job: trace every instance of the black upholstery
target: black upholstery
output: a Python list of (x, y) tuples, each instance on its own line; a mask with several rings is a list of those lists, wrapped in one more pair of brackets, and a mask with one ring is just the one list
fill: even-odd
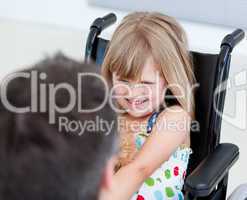
[[(210, 54), (205, 54), (194, 52), (192, 52), (194, 68), (194, 72), (199, 86), (195, 91), (195, 113), (196, 121), (198, 121), (200, 125), (200, 132), (191, 132), (191, 145), (193, 150), (193, 154), (191, 155), (190, 170), (193, 170), (209, 152), (213, 149), (216, 144), (214, 139), (213, 132), (209, 131), (212, 112), (213, 93), (215, 85), (214, 81), (215, 81), (216, 70), (217, 66), (218, 55)], [(220, 132), (216, 133), (220, 135)]]

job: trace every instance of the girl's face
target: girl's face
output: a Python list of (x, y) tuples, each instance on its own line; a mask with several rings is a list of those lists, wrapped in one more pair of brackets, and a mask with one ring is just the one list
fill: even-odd
[(126, 79), (122, 79), (113, 72), (113, 89), (114, 95), (117, 100), (117, 102), (123, 110), (127, 111), (131, 115), (135, 117), (143, 117), (151, 113), (160, 106), (164, 102), (165, 80), (158, 70), (152, 58), (148, 58), (144, 64), (141, 76), (140, 81), (134, 81)]

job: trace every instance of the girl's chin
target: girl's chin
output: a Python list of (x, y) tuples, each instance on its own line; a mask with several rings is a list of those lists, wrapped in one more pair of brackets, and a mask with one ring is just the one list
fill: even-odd
[(134, 117), (143, 117), (153, 112), (151, 111), (153, 110), (149, 110), (153, 108), (147, 108), (151, 106), (147, 103), (149, 102), (142, 103), (144, 104), (134, 106), (125, 101), (121, 101), (123, 102), (119, 102), (120, 107), (123, 111), (124, 110), (130, 115)]
[(150, 111), (138, 111), (128, 110), (127, 113), (132, 116), (135, 117), (143, 117), (151, 113)]

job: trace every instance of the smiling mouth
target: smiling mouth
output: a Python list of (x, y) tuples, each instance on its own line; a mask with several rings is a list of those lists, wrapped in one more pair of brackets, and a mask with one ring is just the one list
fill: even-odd
[(140, 105), (148, 101), (147, 97), (146, 99), (137, 99), (129, 100), (131, 99), (126, 99), (128, 103), (132, 105), (137, 105), (135, 106)]

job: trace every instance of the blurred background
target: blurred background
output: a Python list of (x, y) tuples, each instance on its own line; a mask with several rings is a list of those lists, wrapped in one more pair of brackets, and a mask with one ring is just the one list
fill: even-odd
[[(103, 32), (103, 36), (109, 39), (117, 25), (128, 12), (135, 10), (153, 10), (162, 12), (176, 17), (182, 25), (187, 33), (191, 50), (203, 52), (216, 53), (219, 51), (221, 41), (225, 35), (231, 32), (236, 28), (242, 28), (247, 31), (247, 0), (209, 0), (205, 1), (199, 0), (189, 0), (185, 1), (175, 0), (141, 0), (127, 0), (123, 1), (109, 0), (36, 0), (0, 0), (0, 78), (2, 78), (7, 74), (19, 68), (31, 65), (46, 56), (51, 55), (58, 51), (62, 51), (67, 55), (78, 60), (83, 60), (86, 40), (90, 25), (95, 18), (102, 16), (110, 12), (114, 12), (118, 18), (117, 23)], [(221, 141), (235, 143), (240, 147), (240, 160), (235, 164), (230, 172), (229, 185), (228, 194), (239, 184), (247, 181), (247, 174), (245, 170), (247, 166), (245, 159), (247, 155), (247, 86), (247, 38), (234, 49), (232, 56), (232, 62), (230, 72), (230, 83), (226, 98), (226, 104), (224, 112), (226, 116), (222, 126), (222, 134)]]

